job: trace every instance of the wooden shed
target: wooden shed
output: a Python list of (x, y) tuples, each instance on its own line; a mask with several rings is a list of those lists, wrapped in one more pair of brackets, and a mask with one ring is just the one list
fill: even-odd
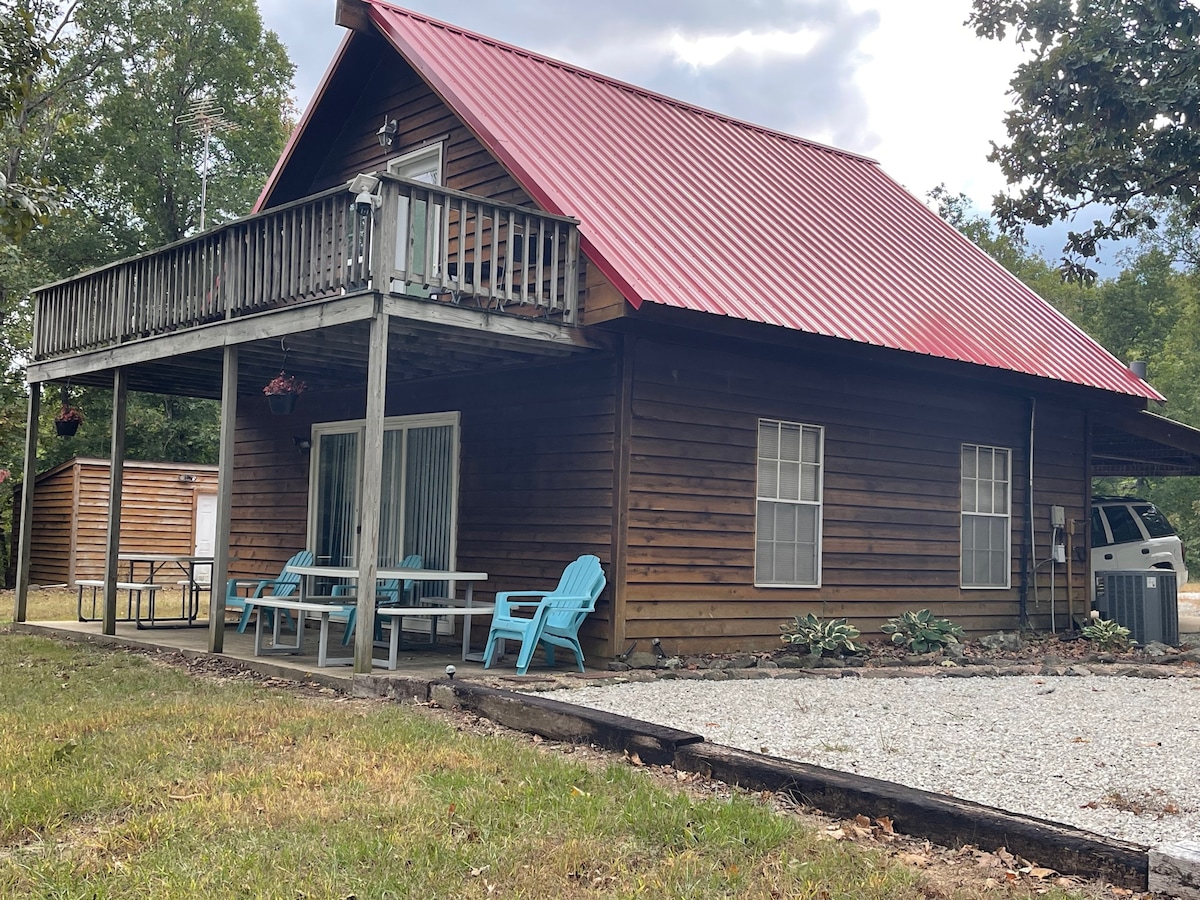
[[(75, 457), (38, 476), (35, 489), (36, 513), (33, 520), (31, 551), (31, 584), (70, 584), (76, 579), (103, 579), (109, 496), (109, 460)], [(121, 552), (146, 551), (191, 555), (205, 541), (211, 553), (217, 485), (217, 469), (215, 465), (127, 461), (124, 466), (122, 509)], [(14, 521), (13, 535), (20, 534), (19, 522)], [(15, 518), (21, 504), (14, 502)]]

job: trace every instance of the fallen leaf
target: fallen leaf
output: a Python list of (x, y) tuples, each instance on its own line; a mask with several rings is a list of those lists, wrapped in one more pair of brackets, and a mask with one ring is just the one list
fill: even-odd
[(1031, 877), (1039, 879), (1044, 879), (1057, 874), (1056, 871), (1048, 868), (1034, 866), (1029, 869), (1028, 873)]
[(586, 797), (591, 795), (589, 793), (582, 790), (576, 786), (572, 786), (571, 791), (571, 796), (579, 796)]
[(858, 825), (864, 827), (869, 828), (871, 824), (871, 820), (866, 816), (861, 814), (857, 814), (854, 821)]
[(636, 752), (629, 754), (629, 762), (633, 765), (639, 767), (643, 766), (644, 764), (637, 753)]
[(188, 794), (169, 794), (169, 799), (175, 801), (184, 801), (198, 798), (203, 795), (199, 793), (192, 793)]
[(877, 818), (875, 821), (884, 832), (888, 834), (894, 834), (893, 820), (886, 816)]
[(1078, 736), (1071, 739), (1071, 743), (1089, 743), (1090, 739)]

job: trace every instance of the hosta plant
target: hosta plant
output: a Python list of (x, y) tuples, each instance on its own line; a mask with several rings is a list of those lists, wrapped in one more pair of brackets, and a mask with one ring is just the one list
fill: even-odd
[(781, 641), (790, 646), (805, 650), (809, 653), (852, 654), (860, 652), (862, 648), (854, 640), (860, 636), (859, 630), (848, 623), (846, 618), (822, 620), (812, 614), (795, 617), (793, 621), (781, 625)]
[(958, 643), (963, 636), (962, 628), (948, 619), (936, 617), (927, 608), (915, 612), (906, 610), (901, 616), (889, 619), (880, 629), (889, 636), (894, 644), (905, 647), (914, 654), (922, 654), (943, 650), (947, 645)]
[(1107, 650), (1119, 650), (1128, 648), (1131, 643), (1129, 629), (1112, 620), (1097, 619), (1083, 628), (1081, 633), (1084, 638), (1095, 643), (1101, 648)]

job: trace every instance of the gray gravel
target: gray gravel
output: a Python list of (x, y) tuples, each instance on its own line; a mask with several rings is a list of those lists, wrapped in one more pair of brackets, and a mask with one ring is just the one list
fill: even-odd
[(892, 781), (1074, 826), (1145, 845), (1200, 838), (1200, 678), (1155, 680), (1127, 677), (1009, 677), (998, 678), (780, 679), (725, 681), (662, 681), (579, 688), (547, 693), (556, 699), (698, 733), (716, 743)]

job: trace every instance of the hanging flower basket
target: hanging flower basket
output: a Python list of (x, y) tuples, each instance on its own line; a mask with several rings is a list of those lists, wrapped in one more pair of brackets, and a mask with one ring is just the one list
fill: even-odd
[(57, 435), (63, 437), (69, 437), (75, 435), (84, 418), (81, 410), (64, 402), (59, 411), (55, 416), (54, 423)]
[(270, 412), (274, 414), (291, 414), (294, 410), (298, 395), (306, 389), (306, 384), (295, 377), (281, 370), (279, 374), (264, 386), (263, 392), (267, 399)]
[(297, 394), (275, 394), (273, 395), (267, 395), (269, 410), (272, 414), (281, 415), (285, 415), (293, 413), (296, 404)]

